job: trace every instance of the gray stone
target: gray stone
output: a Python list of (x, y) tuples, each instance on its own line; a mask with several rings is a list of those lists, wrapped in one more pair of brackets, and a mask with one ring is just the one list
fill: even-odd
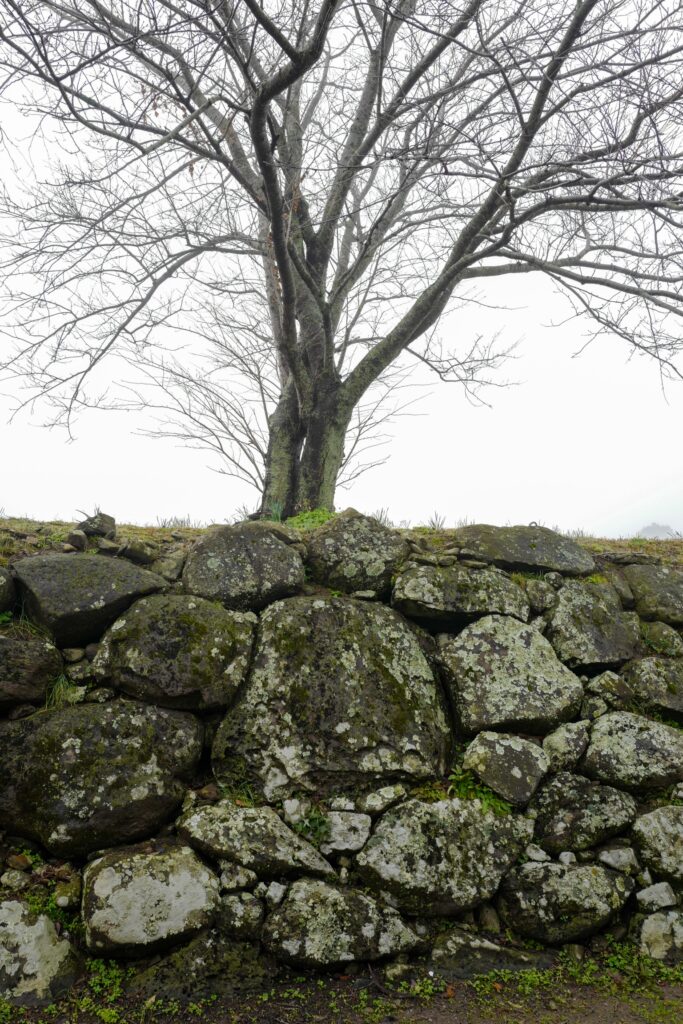
[(148, 845), (114, 850), (88, 864), (84, 872), (82, 914), (85, 927), (85, 941), (89, 952), (109, 955), (134, 954), (141, 957), (179, 940), (189, 937), (211, 923), (219, 902), (218, 880), (190, 848), (168, 842), (159, 842), (156, 846)]
[(638, 873), (640, 866), (634, 850), (630, 847), (610, 847), (600, 851), (597, 859), (600, 864), (617, 871), (634, 876)]
[(313, 579), (326, 586), (347, 593), (371, 591), (381, 597), (389, 592), (392, 579), (408, 555), (409, 545), (398, 533), (383, 526), (375, 519), (350, 509), (330, 520), (307, 537), (308, 556), (307, 563)]
[(541, 579), (526, 579), (524, 586), (525, 592), (533, 612), (537, 614), (541, 614), (549, 610), (555, 605), (557, 598), (557, 593), (555, 588), (545, 580)]
[(88, 544), (88, 536), (82, 529), (73, 529), (68, 534), (65, 542), (77, 551), (83, 552), (87, 550)]
[(361, 796), (357, 802), (358, 810), (364, 813), (372, 815), (379, 815), (391, 806), (404, 798), (407, 794), (406, 788), (400, 784), (390, 786), (386, 786), (373, 792)]
[(550, 771), (557, 772), (574, 768), (588, 745), (590, 721), (586, 720), (563, 724), (543, 739), (543, 749), (548, 761)]
[(0, 902), (0, 998), (15, 1006), (39, 1006), (52, 1003), (69, 989), (79, 975), (79, 962), (69, 941), (58, 936), (53, 922), (47, 916), (34, 914), (19, 900), (10, 899)]
[(483, 782), (506, 800), (523, 807), (530, 800), (548, 769), (548, 762), (545, 754), (539, 745), (518, 736), (482, 731), (467, 748), (463, 760), (463, 768), (474, 771)]
[(677, 898), (671, 886), (668, 882), (660, 882), (655, 884), (650, 885), (636, 893), (636, 899), (640, 907), (647, 912), (652, 912), (677, 906)]
[(529, 604), (522, 588), (501, 572), (492, 569), (470, 570), (456, 565), (448, 569), (422, 565), (404, 572), (397, 578), (392, 595), (392, 605), (408, 617), (427, 627), (444, 630), (455, 629), (472, 620), (494, 613), (512, 616), (526, 622), (529, 616)]
[(50, 684), (62, 673), (62, 659), (56, 647), (46, 638), (38, 636), (16, 636), (11, 630), (4, 634), (0, 633), (0, 713), (5, 711), (16, 705), (27, 704), (44, 704)]
[(683, 658), (683, 638), (675, 628), (665, 623), (656, 621), (651, 622), (641, 621), (641, 635), (643, 643), (653, 653), (667, 657)]
[(30, 879), (23, 871), (11, 869), (4, 872), (0, 877), (0, 887), (12, 892), (19, 892), (27, 888), (30, 884)]
[(398, 614), (382, 605), (357, 602), (345, 597), (299, 597), (274, 604), (261, 615), (249, 680), (218, 731), (213, 748), (213, 767), (219, 782), (244, 777), (271, 802), (306, 790), (327, 795), (370, 789), (387, 782), (444, 775), (450, 736), (441, 694), (419, 642), (412, 630)]
[(683, 780), (683, 734), (676, 729), (629, 712), (612, 712), (602, 716), (593, 724), (590, 741), (581, 763), (581, 770), (588, 776), (626, 789), (643, 790), (661, 788)]
[(456, 542), (462, 546), (461, 556), (473, 556), (507, 569), (537, 572), (556, 571), (573, 577), (594, 572), (595, 564), (592, 556), (573, 541), (546, 528), (537, 526), (523, 526), (499, 527), (487, 525), (472, 525), (457, 529), (454, 534)]
[(136, 602), (112, 625), (105, 635), (93, 664), (93, 671), (99, 680), (136, 698), (163, 706), (190, 709), (210, 710), (229, 706), (246, 676), (257, 618), (250, 613), (229, 611), (202, 598), (180, 594), (152, 595)]
[(234, 861), (264, 877), (276, 877), (304, 872), (316, 876), (322, 877), (334, 874), (333, 869), (314, 847), (291, 830), (270, 807), (241, 807), (226, 800), (188, 812), (180, 819), (177, 826), (180, 836), (201, 852), (214, 858)]
[(646, 565), (629, 565), (624, 570), (624, 574), (635, 598), (636, 609), (640, 617), (647, 620), (656, 620), (678, 626), (683, 625), (683, 569), (668, 566)]
[(556, 954), (551, 950), (539, 952), (504, 946), (459, 927), (455, 927), (439, 936), (430, 956), (435, 964), (439, 977), (447, 981), (467, 979), (497, 971), (508, 971), (512, 972), (550, 969), (555, 965)]
[(634, 887), (633, 881), (627, 876), (597, 865), (527, 864), (512, 871), (503, 881), (499, 903), (504, 919), (518, 934), (551, 944), (574, 942), (600, 931), (612, 922), (626, 902)]
[(560, 864), (565, 865), (572, 865), (577, 863), (577, 859), (576, 855), (571, 851), (563, 851), (558, 854), (558, 860)]
[(553, 646), (559, 658), (572, 668), (586, 668), (607, 665), (617, 665), (633, 657), (639, 647), (640, 631), (638, 618), (635, 613), (622, 611), (620, 599), (615, 589), (608, 583), (591, 583), (575, 581), (568, 581), (558, 594), (556, 602), (548, 617), (548, 625), (545, 635)]
[(383, 906), (363, 893), (347, 888), (339, 889), (320, 881), (300, 879), (291, 886), (284, 901), (267, 919), (262, 938), (266, 949), (278, 958), (294, 964), (311, 967), (327, 967), (354, 961), (372, 961), (410, 951), (419, 944), (419, 939), (394, 910)]
[(114, 517), (102, 512), (98, 511), (77, 525), (77, 529), (84, 533), (87, 537), (102, 537), (109, 540), (115, 539), (116, 533), (116, 523)]
[(532, 843), (527, 845), (524, 851), (524, 856), (526, 860), (539, 863), (547, 862), (551, 860), (550, 855), (544, 850), (536, 844)]
[(81, 646), (98, 639), (103, 631), (137, 598), (165, 588), (167, 584), (163, 579), (126, 561), (85, 554), (79, 555), (50, 554), (27, 557), (16, 563), (16, 575), (26, 613), (30, 619), (47, 630), (59, 645), (68, 647)]
[(362, 879), (372, 887), (393, 894), (399, 907), (413, 914), (454, 915), (470, 909), (491, 898), (505, 873), (509, 869), (531, 837), (532, 822), (518, 816), (497, 816), (483, 810), (479, 801), (445, 800), (430, 803), (412, 799), (387, 812), (378, 822), (370, 839), (356, 858), (356, 867)]
[(683, 882), (683, 806), (668, 805), (660, 807), (637, 818), (633, 827), (633, 836), (642, 859), (646, 866), (657, 875), (678, 883)]
[(362, 848), (369, 837), (372, 821), (369, 815), (355, 812), (333, 810), (326, 813), (328, 831), (324, 841), (319, 845), (322, 855), (349, 853), (356, 852)]
[(243, 523), (235, 526), (223, 526), (212, 530), (198, 540), (189, 552), (182, 574), (183, 585), (189, 593), (215, 601), (219, 601), (228, 609), (258, 611), (274, 601), (298, 593), (304, 584), (304, 567), (299, 553), (281, 539), (269, 524)]
[(676, 716), (683, 717), (683, 659), (679, 660), (658, 656), (654, 656), (632, 661), (621, 669), (623, 677), (639, 707)]
[(638, 941), (641, 954), (671, 964), (677, 964), (683, 961), (683, 911), (672, 909), (655, 913), (646, 917), (640, 924), (638, 931)]
[(589, 680), (585, 688), (588, 699), (597, 698), (592, 702), (596, 706), (599, 700), (603, 713), (609, 709), (623, 710), (629, 708), (634, 700), (634, 692), (622, 676), (612, 671), (607, 670)]
[(50, 851), (61, 856), (79, 856), (106, 847), (150, 836), (177, 811), (182, 801), (186, 779), (197, 765), (202, 749), (202, 726), (191, 714), (116, 701), (106, 704), (84, 704), (48, 711), (16, 722), (0, 722), (0, 819), (7, 831), (39, 841)]
[(264, 902), (249, 892), (241, 892), (225, 896), (220, 901), (218, 912), (221, 928), (229, 935), (243, 939), (255, 939), (259, 936), (265, 916), (265, 909)]
[(583, 695), (583, 688), (578, 678), (559, 661), (550, 643), (532, 627), (509, 617), (490, 616), (468, 626), (456, 637), (441, 635), (439, 639), (440, 660), (451, 700), (462, 728), (467, 734), (487, 729), (515, 728), (533, 733), (544, 733), (574, 716), (578, 711)]
[(564, 850), (585, 850), (620, 833), (631, 825), (636, 815), (636, 803), (633, 797), (617, 789), (592, 782), (581, 776), (561, 772), (548, 780), (537, 793), (531, 805), (536, 814), (535, 827), (536, 842), (551, 854), (557, 854)]
[(258, 883), (258, 877), (255, 872), (238, 864), (225, 860), (219, 860), (220, 878), (220, 890), (229, 892), (244, 889), (252, 888)]
[(16, 592), (13, 580), (7, 569), (0, 567), (0, 614), (13, 610), (16, 602)]

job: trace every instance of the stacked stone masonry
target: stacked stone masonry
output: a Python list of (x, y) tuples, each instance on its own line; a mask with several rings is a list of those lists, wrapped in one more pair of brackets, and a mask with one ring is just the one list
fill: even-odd
[[(467, 526), (438, 543), (401, 534), (351, 510), (311, 532), (259, 521), (214, 528), (193, 545), (156, 558), (140, 545), (116, 546), (113, 520), (83, 531), (83, 550), (18, 557), (0, 576), (0, 997), (20, 1006), (50, 1003), (78, 980), (86, 955), (114, 957), (136, 965), (133, 987), (144, 994), (174, 991), (174, 980), (192, 975), (197, 993), (231, 973), (267, 987), (278, 969), (333, 969), (352, 962), (421, 958), (456, 976), (491, 967), (547, 966), (562, 945), (629, 936), (645, 954), (672, 963), (683, 959), (683, 570), (646, 560), (617, 565), (542, 527)], [(31, 896), (46, 885), (72, 924), (59, 930)], [(97, 530), (109, 555), (86, 550)]]

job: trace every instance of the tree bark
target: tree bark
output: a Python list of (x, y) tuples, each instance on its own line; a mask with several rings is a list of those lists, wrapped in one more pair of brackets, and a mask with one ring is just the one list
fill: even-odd
[(293, 386), (285, 389), (278, 405), (269, 420), (269, 437), (260, 515), (265, 518), (283, 518), (293, 514), (298, 490), (301, 451), (304, 435), (295, 391)]

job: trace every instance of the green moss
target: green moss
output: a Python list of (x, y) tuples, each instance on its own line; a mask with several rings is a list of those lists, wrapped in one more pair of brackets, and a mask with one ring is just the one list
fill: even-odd
[(448, 792), (449, 796), (465, 800), (471, 800), (478, 799), (481, 803), (484, 811), (490, 810), (495, 814), (501, 816), (512, 814), (512, 805), (497, 794), (487, 786), (480, 782), (474, 774), (469, 770), (456, 766), (449, 776), (449, 783)]
[(312, 530), (322, 525), (335, 517), (336, 513), (325, 508), (312, 509), (314, 510), (303, 511), (285, 521), (285, 525), (299, 529), (306, 530)]

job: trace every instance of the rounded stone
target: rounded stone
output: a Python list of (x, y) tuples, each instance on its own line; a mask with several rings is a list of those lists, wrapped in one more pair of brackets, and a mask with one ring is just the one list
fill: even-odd
[(12, 577), (6, 568), (0, 566), (0, 614), (13, 610), (16, 602), (16, 589)]
[(307, 564), (314, 580), (328, 587), (347, 593), (359, 591), (372, 591), (381, 597), (389, 592), (392, 578), (409, 553), (408, 543), (397, 533), (380, 524), (377, 520), (350, 509), (333, 518), (307, 536)]
[(670, 805), (660, 807), (637, 818), (633, 826), (633, 835), (641, 858), (647, 867), (656, 874), (677, 883), (683, 883), (683, 806)]
[(63, 668), (62, 658), (56, 647), (46, 638), (38, 636), (16, 636), (10, 631), (4, 634), (0, 633), (0, 712), (6, 711), (16, 705), (27, 704), (44, 704), (50, 684), (59, 676)]
[(661, 621), (670, 625), (679, 626), (683, 625), (683, 569), (677, 567), (652, 565), (629, 565), (624, 570), (624, 574), (633, 593), (637, 612), (642, 619)]
[(451, 741), (442, 696), (416, 635), (397, 613), (381, 605), (363, 603), (341, 597), (298, 597), (272, 605), (261, 615), (250, 676), (237, 701), (220, 726), (213, 747), (213, 767), (219, 781), (229, 783), (245, 778), (271, 801), (285, 798), (303, 789), (330, 796), (348, 789), (367, 791), (386, 782), (443, 775)]
[(622, 668), (621, 673), (638, 706), (644, 709), (650, 709), (672, 717), (683, 719), (683, 660), (659, 656), (653, 656), (632, 661)]
[(484, 784), (488, 786), (506, 800), (518, 805), (525, 805), (530, 800), (548, 769), (548, 760), (541, 746), (522, 737), (492, 732), (481, 732), (467, 748), (463, 760), (463, 768), (474, 771)]
[(535, 813), (535, 841), (545, 850), (552, 854), (587, 849), (625, 831), (635, 819), (637, 806), (633, 797), (615, 788), (591, 781), (581, 776), (560, 772), (545, 783), (534, 797), (531, 807)]
[(623, 611), (617, 591), (611, 584), (568, 581), (559, 591), (556, 602), (548, 617), (548, 624), (545, 634), (561, 660), (570, 667), (585, 669), (619, 664), (633, 657), (639, 647), (640, 639), (639, 619), (635, 613)]
[(113, 624), (105, 635), (93, 664), (93, 672), (104, 683), (133, 697), (163, 706), (190, 709), (210, 710), (229, 706), (246, 676), (257, 618), (250, 613), (233, 612), (202, 598), (178, 594), (164, 594), (144, 598), (134, 604)]
[(229, 610), (258, 611), (274, 601), (298, 593), (304, 584), (304, 568), (300, 554), (264, 523), (243, 523), (235, 526), (226, 526), (215, 528), (199, 539), (188, 554), (182, 574), (184, 588), (189, 593), (222, 603)]
[(581, 770), (591, 778), (626, 789), (643, 790), (662, 788), (683, 780), (683, 733), (676, 729), (633, 713), (617, 711), (602, 715), (593, 723), (589, 745), (580, 763)]
[(54, 924), (47, 916), (34, 914), (19, 900), (10, 899), (0, 902), (0, 999), (14, 1006), (41, 1006), (53, 1002), (67, 991), (79, 975), (79, 962), (70, 942), (58, 936)]

